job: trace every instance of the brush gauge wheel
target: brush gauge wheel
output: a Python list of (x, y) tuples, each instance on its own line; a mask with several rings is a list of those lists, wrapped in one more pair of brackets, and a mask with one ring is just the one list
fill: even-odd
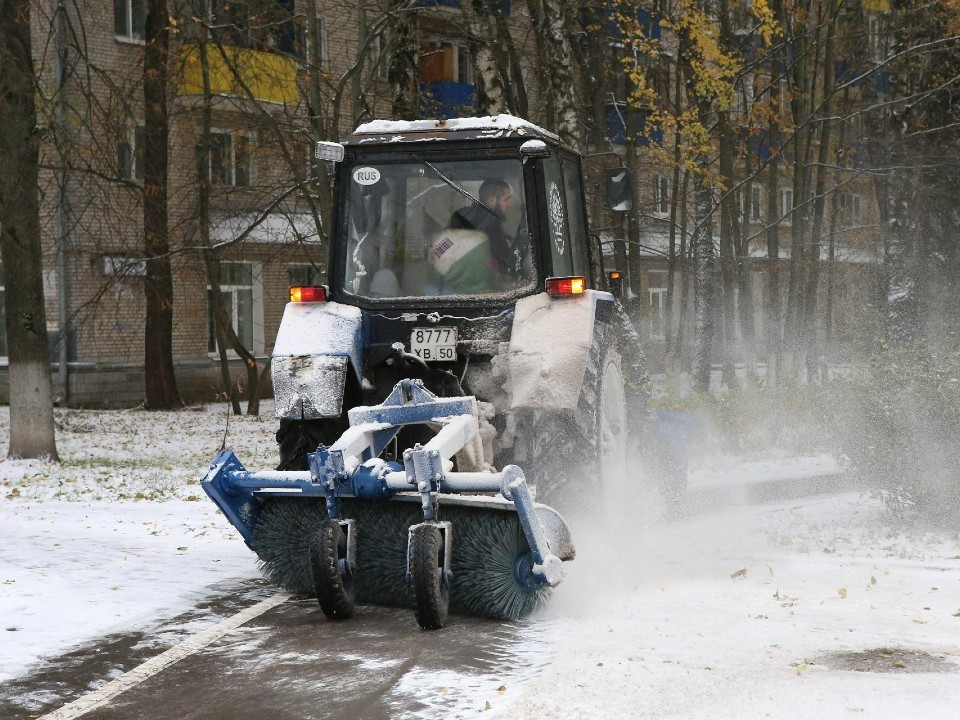
[(354, 586), (352, 571), (347, 561), (347, 545), (346, 536), (337, 521), (326, 518), (311, 534), (309, 540), (310, 563), (314, 586), (321, 609), (329, 619), (346, 619), (351, 617), (354, 609)]
[(429, 630), (442, 628), (448, 615), (450, 597), (449, 586), (444, 577), (444, 546), (443, 537), (439, 529), (431, 525), (422, 525), (411, 530), (410, 551), (410, 569), (414, 586), (415, 614), (417, 621), (421, 628)]

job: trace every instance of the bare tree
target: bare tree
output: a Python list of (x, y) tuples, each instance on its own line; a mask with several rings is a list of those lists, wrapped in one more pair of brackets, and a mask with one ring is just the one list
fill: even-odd
[(15, 268), (17, 281), (6, 286), (6, 329), (8, 342), (10, 401), (10, 440), (8, 456), (29, 458), (46, 457), (58, 460), (55, 438), (52, 389), (46, 319), (44, 304), (38, 187), (40, 133), (37, 123), (31, 37), (31, 3), (27, 0), (1, 0), (0, 5), (0, 115), (3, 121), (0, 125), (0, 256), (9, 276)]
[(169, 125), (167, 96), (169, 91), (169, 16), (166, 0), (147, 0), (146, 37), (143, 70), (144, 113), (144, 175), (143, 200), (144, 248), (146, 259), (146, 273), (144, 285), (146, 297), (145, 340), (144, 351), (145, 407), (149, 409), (170, 409), (183, 405), (177, 387), (173, 363), (173, 289), (168, 232), (168, 155)]

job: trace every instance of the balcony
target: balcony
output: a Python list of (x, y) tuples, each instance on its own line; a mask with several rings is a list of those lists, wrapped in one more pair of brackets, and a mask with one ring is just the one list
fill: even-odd
[[(262, 101), (293, 105), (299, 102), (297, 79), (298, 66), (295, 59), (285, 54), (242, 47), (221, 47), (210, 45), (207, 50), (211, 90), (213, 95), (249, 97)], [(185, 45), (181, 52), (181, 74), (178, 87), (179, 95), (203, 95), (203, 79), (199, 48), (195, 45)]]
[(430, 118), (442, 118), (447, 119), (459, 117), (469, 117), (475, 115), (477, 111), (476, 89), (474, 84), (445, 81), (433, 81), (420, 83), (420, 111), (421, 117)]

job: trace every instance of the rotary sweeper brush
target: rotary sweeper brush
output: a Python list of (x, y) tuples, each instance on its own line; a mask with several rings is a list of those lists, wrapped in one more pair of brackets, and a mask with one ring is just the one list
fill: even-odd
[[(266, 575), (276, 584), (292, 590), (315, 593), (326, 616), (336, 619), (351, 617), (355, 602), (413, 607), (419, 625), (427, 630), (442, 627), (449, 611), (496, 618), (517, 619), (529, 613), (562, 578), (561, 562), (575, 557), (569, 529), (556, 510), (534, 502), (522, 471), (512, 464), (499, 472), (453, 472), (453, 457), (480, 441), (477, 407), (474, 397), (438, 398), (415, 380), (402, 380), (382, 404), (349, 410), (350, 427), (339, 440), (308, 455), (310, 471), (247, 472), (231, 451), (221, 451), (201, 485), (260, 558)], [(403, 451), (403, 465), (378, 458), (404, 426), (427, 423), (440, 429), (428, 443)]]

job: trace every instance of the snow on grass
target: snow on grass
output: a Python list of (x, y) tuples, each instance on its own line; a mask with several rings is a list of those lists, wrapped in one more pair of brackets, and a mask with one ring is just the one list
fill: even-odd
[[(198, 482), (222, 444), (228, 417), (222, 404), (173, 412), (56, 410), (57, 442), (61, 464), (35, 460), (5, 460), (0, 463), (0, 517), (4, 551), (0, 560), (0, 681), (24, 673), (39, 658), (52, 655), (106, 633), (139, 629), (186, 609), (206, 594), (208, 586), (229, 578), (258, 576), (254, 556), (203, 492)], [(275, 421), (269, 404), (260, 418), (230, 417), (227, 443), (249, 467), (266, 468), (276, 466)], [(6, 448), (10, 410), (0, 409), (0, 435)]]

